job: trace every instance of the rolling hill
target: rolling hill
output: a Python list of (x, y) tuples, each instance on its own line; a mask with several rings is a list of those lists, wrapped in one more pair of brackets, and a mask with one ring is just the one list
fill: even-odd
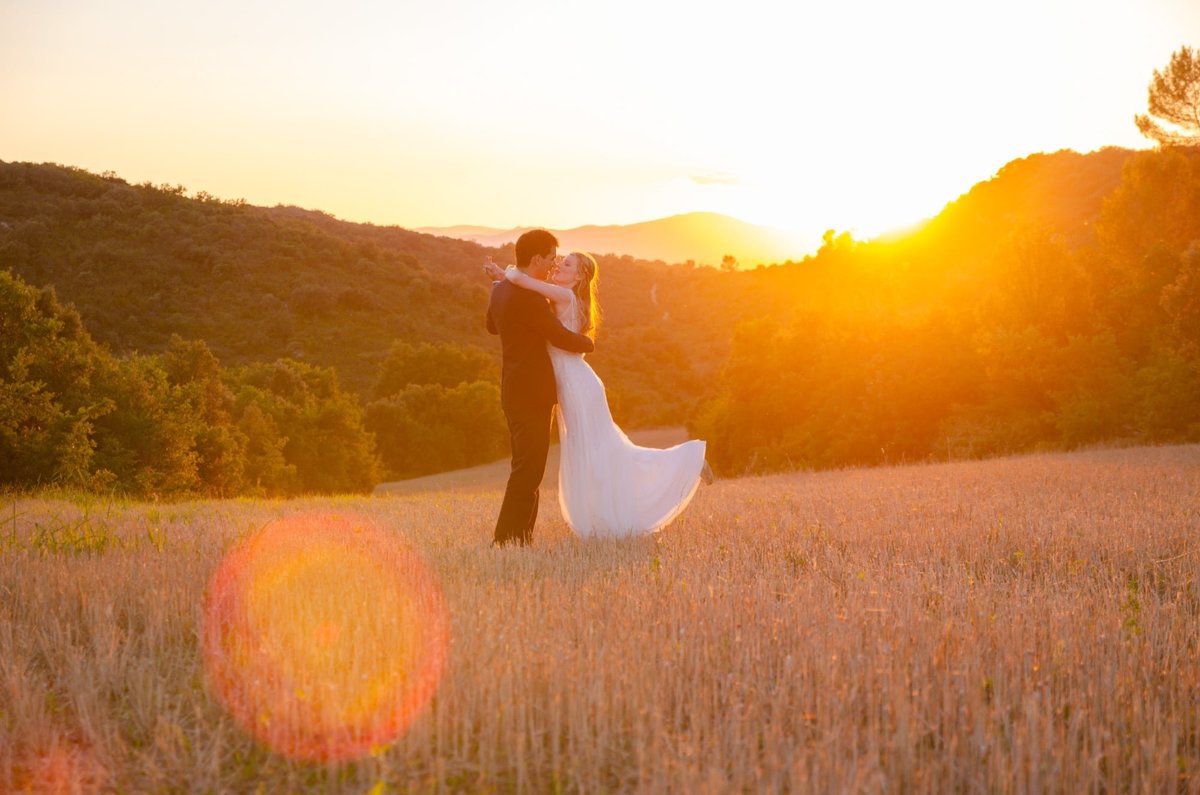
[[(348, 388), (366, 399), (391, 344), (397, 339), (474, 345), (498, 355), (498, 347), (482, 326), (489, 287), (478, 268), (486, 254), (511, 263), (513, 250), (399, 228), (347, 222), (318, 211), (289, 207), (265, 208), (186, 194), (182, 188), (131, 184), (113, 174), (99, 175), (61, 165), (0, 162), (0, 265), (34, 285), (53, 285), (62, 299), (76, 306), (92, 336), (115, 352), (164, 350), (172, 334), (205, 341), (222, 362), (230, 365), (288, 357), (335, 369)], [(870, 241), (850, 258), (836, 240), (801, 262), (731, 273), (616, 255), (600, 256), (600, 294), (605, 313), (597, 353), (589, 358), (607, 384), (616, 419), (631, 426), (682, 424), (726, 359), (736, 326), (763, 315), (784, 319), (801, 307), (827, 307), (838, 301), (924, 300), (949, 286), (987, 278), (986, 263), (1010, 231), (1028, 223), (1049, 225), (1071, 240), (1084, 240), (1105, 196), (1118, 184), (1127, 150), (1106, 150), (1092, 154), (1057, 152), (1016, 160), (954, 202), (922, 229), (907, 236)], [(719, 219), (695, 214), (648, 225), (683, 230), (699, 225), (715, 230)], [(646, 224), (625, 228), (633, 240)], [(907, 283), (908, 295), (892, 295)]]
[[(678, 263), (690, 261), (704, 265), (719, 265), (725, 256), (732, 256), (743, 266), (798, 260), (816, 250), (819, 240), (806, 240), (778, 229), (751, 224), (722, 214), (703, 212), (693, 212), (645, 222), (626, 225), (584, 226), (563, 230), (553, 230), (563, 251), (578, 250), (601, 254), (629, 255), (641, 259)], [(467, 240), (491, 247), (501, 247), (512, 243), (532, 226), (503, 230), (474, 226), (455, 226), (442, 228), (430, 227), (416, 230), (424, 233)]]

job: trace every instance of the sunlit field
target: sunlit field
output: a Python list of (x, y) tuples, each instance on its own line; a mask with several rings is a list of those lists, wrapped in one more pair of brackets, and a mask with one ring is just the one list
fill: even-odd
[[(652, 540), (580, 543), (559, 519), (550, 492), (531, 548), (494, 550), (488, 544), (500, 494), (492, 489), (340, 499), (135, 504), (101, 499), (19, 499), (3, 504), (0, 536), (0, 791), (701, 792), (755, 791), (1200, 792), (1200, 445), (1039, 455), (987, 461), (787, 475), (724, 481), (703, 489), (682, 517)], [(260, 528), (314, 511), (371, 524), (423, 557), (447, 616), (444, 667), (436, 691), (394, 743), (368, 746), (358, 761), (310, 761), (271, 750), (236, 721), (205, 660), (206, 594), (223, 562)], [(378, 598), (387, 570), (355, 577), (353, 556), (341, 556), (337, 582), (309, 578), (306, 588), (327, 612), (309, 640), (288, 635), (295, 648), (337, 677), (335, 658), (353, 667), (359, 650), (381, 666), (370, 629), (394, 624), (399, 597)], [(276, 602), (288, 627), (307, 627), (303, 594)], [(274, 704), (273, 725), (304, 723), (300, 696)], [(279, 686), (261, 679), (241, 682), (248, 698)], [(327, 717), (346, 705), (325, 703)]]

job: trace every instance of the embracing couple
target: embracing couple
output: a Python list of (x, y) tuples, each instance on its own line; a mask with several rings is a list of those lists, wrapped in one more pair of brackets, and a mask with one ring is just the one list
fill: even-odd
[(665, 450), (635, 446), (612, 420), (603, 384), (582, 355), (593, 351), (598, 318), (596, 260), (580, 251), (559, 259), (556, 238), (546, 230), (532, 230), (516, 240), (516, 264), (503, 271), (488, 259), (483, 268), (495, 280), (487, 312), (487, 329), (501, 338), (503, 356), (501, 398), (511, 437), (512, 465), (494, 535), (494, 545), (530, 544), (538, 509), (539, 487), (545, 470), (553, 415), (557, 414), (560, 442), (559, 503), (564, 519), (578, 535), (615, 537), (652, 533), (676, 517), (689, 503), (701, 479), (711, 483), (712, 475), (705, 458), (706, 443), (695, 439)]

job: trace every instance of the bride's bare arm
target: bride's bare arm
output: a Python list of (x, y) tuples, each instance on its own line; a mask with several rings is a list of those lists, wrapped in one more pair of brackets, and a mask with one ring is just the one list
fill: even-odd
[(536, 279), (524, 273), (514, 266), (509, 266), (505, 272), (505, 278), (517, 286), (536, 292), (556, 303), (566, 304), (571, 301), (572, 293), (570, 289)]

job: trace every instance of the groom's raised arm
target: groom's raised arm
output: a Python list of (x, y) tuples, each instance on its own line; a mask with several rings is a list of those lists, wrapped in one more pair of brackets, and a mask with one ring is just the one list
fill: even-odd
[(533, 303), (525, 317), (527, 324), (540, 336), (556, 347), (570, 352), (581, 353), (589, 353), (594, 351), (594, 343), (589, 337), (569, 331), (556, 319), (547, 303), (539, 298)]

